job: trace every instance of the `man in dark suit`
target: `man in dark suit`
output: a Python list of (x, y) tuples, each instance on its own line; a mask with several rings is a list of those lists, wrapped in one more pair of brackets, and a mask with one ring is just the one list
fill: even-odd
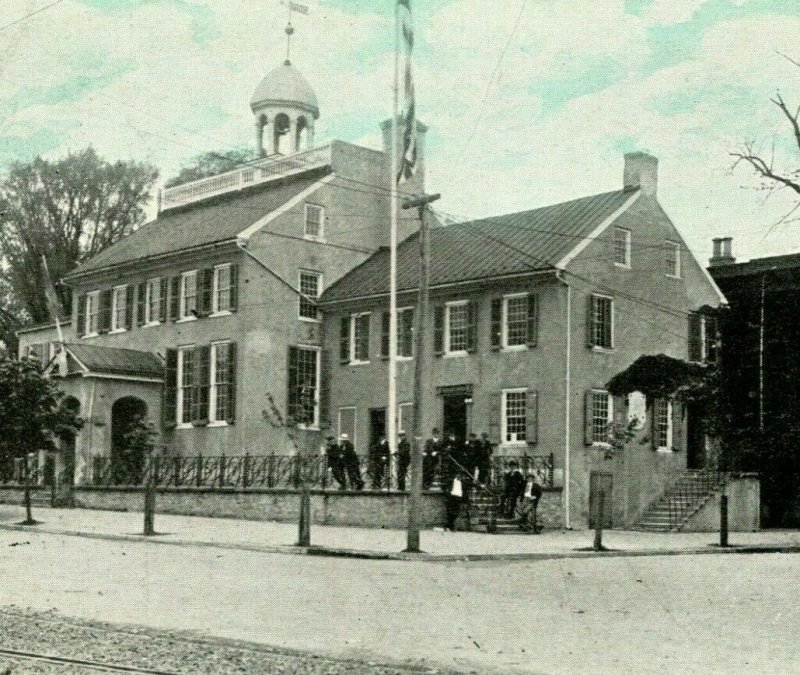
[(346, 469), (350, 487), (350, 489), (363, 490), (364, 482), (361, 476), (359, 458), (347, 433), (340, 434), (339, 452), (345, 469)]
[(411, 447), (404, 431), (400, 431), (397, 454), (398, 464), (398, 489), (405, 492), (406, 486), (406, 478), (408, 473), (408, 469), (411, 461)]
[(339, 444), (336, 443), (334, 436), (327, 436), (326, 453), (327, 466), (331, 471), (333, 478), (338, 483), (340, 491), (346, 489), (346, 480), (345, 476), (346, 468), (343, 454), (340, 450)]
[(493, 451), (493, 446), (487, 433), (483, 432), (481, 436), (477, 467), (478, 471), (478, 481), (485, 485), (490, 485), (492, 481), (491, 472), (491, 467)]
[(423, 456), (423, 489), (427, 490), (433, 487), (437, 476), (436, 476), (441, 460), (443, 448), (443, 443), (440, 436), (440, 430), (437, 428), (432, 428), (432, 437), (426, 440)]
[(372, 489), (378, 490), (383, 487), (384, 478), (387, 474), (390, 454), (390, 449), (387, 441), (385, 435), (381, 434), (377, 442), (370, 449), (370, 471), (372, 479)]
[(504, 490), (502, 500), (502, 509), (506, 518), (514, 518), (517, 504), (524, 495), (526, 480), (516, 460), (509, 461), (509, 468), (504, 477)]

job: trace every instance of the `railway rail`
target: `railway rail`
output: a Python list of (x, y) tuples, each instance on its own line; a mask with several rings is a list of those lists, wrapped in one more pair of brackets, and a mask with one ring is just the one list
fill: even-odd
[(155, 670), (104, 662), (93, 661), (47, 654), (0, 648), (0, 655), (20, 660), (33, 661), (55, 665), (74, 666), (99, 672), (120, 672), (153, 675), (179, 675), (172, 671)]

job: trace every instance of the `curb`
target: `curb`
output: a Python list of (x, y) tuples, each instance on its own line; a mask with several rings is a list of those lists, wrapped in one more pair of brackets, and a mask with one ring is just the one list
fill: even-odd
[(0, 530), (67, 536), (106, 541), (121, 541), (184, 547), (194, 547), (262, 553), (332, 557), (372, 560), (428, 562), (534, 561), (569, 559), (702, 555), (758, 554), (779, 553), (800, 553), (800, 545), (733, 545), (723, 548), (717, 544), (683, 549), (612, 549), (601, 551), (574, 550), (570, 551), (533, 553), (447, 554), (411, 553), (407, 552), (388, 552), (321, 546), (302, 547), (290, 545), (267, 545), (224, 543), (177, 539), (160, 539), (158, 534), (152, 537), (136, 534), (110, 534), (10, 524), (0, 524)]

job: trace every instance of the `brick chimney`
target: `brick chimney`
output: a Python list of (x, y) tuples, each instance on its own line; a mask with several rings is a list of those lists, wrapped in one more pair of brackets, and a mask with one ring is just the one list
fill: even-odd
[(712, 238), (713, 246), (713, 254), (709, 261), (709, 267), (716, 267), (735, 263), (735, 259), (732, 254), (732, 237)]
[(658, 159), (644, 152), (633, 152), (624, 154), (624, 188), (628, 188), (639, 187), (644, 195), (655, 197), (657, 192), (657, 175)]

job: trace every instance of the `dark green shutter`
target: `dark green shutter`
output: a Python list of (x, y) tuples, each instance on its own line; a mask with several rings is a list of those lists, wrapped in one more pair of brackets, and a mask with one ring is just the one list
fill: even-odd
[(199, 425), (206, 425), (209, 421), (210, 376), (211, 359), (210, 354), (211, 349), (210, 344), (196, 347), (195, 356), (195, 362), (196, 368), (195, 372), (196, 392), (195, 396), (196, 406), (196, 414), (192, 424)]
[(351, 320), (349, 316), (343, 316), (340, 320), (340, 364), (348, 364), (350, 360), (350, 334)]
[(207, 316), (212, 312), (213, 304), (214, 278), (214, 268), (198, 271), (198, 316)]
[(501, 443), (504, 439), (501, 438), (502, 393), (493, 393), (490, 397), (490, 407), (488, 424), (490, 437), (494, 443)]
[(467, 324), (466, 347), (466, 352), (475, 352), (477, 348), (478, 338), (478, 311), (479, 309), (478, 302), (473, 300), (468, 302), (467, 307)]
[(584, 442), (587, 446), (593, 444), (593, 422), (592, 418), (593, 406), (593, 392), (590, 390), (585, 393), (584, 420)]
[(179, 316), (180, 310), (180, 304), (181, 282), (182, 277), (179, 275), (171, 278), (170, 283), (169, 312), (169, 317), (172, 321), (176, 321), (181, 317)]
[(672, 403), (672, 449), (678, 451), (685, 450), (684, 429), (684, 406), (681, 401), (673, 400)]
[(234, 341), (228, 344), (228, 364), (229, 368), (228, 377), (229, 384), (228, 389), (228, 415), (226, 420), (229, 424), (233, 424), (236, 418), (237, 388), (237, 345)]
[(382, 312), (381, 327), (381, 347), (380, 356), (384, 359), (388, 359), (390, 355), (390, 312), (386, 311)]
[(592, 347), (596, 345), (595, 338), (595, 297), (589, 293), (588, 297), (587, 310), (587, 346)]
[(700, 314), (693, 312), (688, 315), (688, 357), (690, 361), (702, 361), (702, 318)]
[(320, 414), (320, 426), (326, 428), (330, 426), (331, 422), (330, 385), (331, 374), (329, 350), (322, 350), (320, 356), (320, 392), (319, 396)]
[(719, 337), (718, 332), (718, 320), (717, 316), (713, 316), (705, 315), (705, 358), (707, 362), (717, 362), (718, 342)]
[(299, 374), (298, 370), (299, 360), (299, 349), (291, 345), (288, 349), (287, 380), (287, 403), (286, 407), (287, 419), (287, 423), (292, 424), (300, 412), (299, 405)]
[(503, 298), (493, 298), (491, 302), (491, 349), (496, 351), (502, 349), (502, 316)]
[(137, 326), (143, 326), (146, 322), (146, 304), (147, 284), (146, 282), (138, 284), (137, 301)]
[(444, 352), (444, 341), (445, 329), (444, 325), (445, 319), (445, 305), (438, 305), (434, 307), (434, 354), (437, 356), (441, 356)]
[(164, 393), (162, 411), (162, 424), (165, 429), (173, 428), (176, 426), (177, 412), (177, 388), (178, 384), (177, 380), (178, 372), (177, 364), (178, 360), (178, 354), (176, 349), (166, 349), (166, 360), (164, 384)]
[(167, 319), (169, 281), (168, 277), (162, 277), (160, 280), (160, 303), (159, 307), (160, 311), (159, 320), (161, 323), (165, 323)]
[(99, 297), (98, 333), (107, 333), (111, 330), (112, 316), (113, 289), (101, 290)]
[(126, 288), (126, 295), (125, 328), (129, 330), (133, 328), (134, 322), (135, 289), (133, 285), (128, 285)]
[(532, 348), (537, 346), (538, 340), (539, 306), (537, 294), (531, 293), (528, 297), (527, 328), (527, 346)]
[(229, 308), (231, 312), (236, 311), (238, 302), (238, 265), (233, 263), (230, 267), (230, 277)]
[(528, 390), (526, 393), (526, 441), (528, 445), (536, 445), (538, 442), (538, 391)]
[(83, 337), (85, 334), (86, 312), (87, 294), (83, 293), (77, 297), (78, 308), (77, 306), (77, 333), (78, 337)]
[(660, 406), (662, 402), (661, 399), (648, 397), (648, 402), (650, 402), (649, 410), (650, 424), (650, 441), (651, 449), (656, 450), (658, 449), (656, 422), (658, 418), (658, 414), (660, 410)]

